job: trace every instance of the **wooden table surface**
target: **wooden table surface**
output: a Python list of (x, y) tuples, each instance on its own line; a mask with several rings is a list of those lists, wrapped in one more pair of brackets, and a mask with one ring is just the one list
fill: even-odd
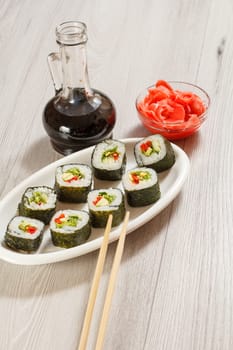
[[(112, 304), (104, 346), (108, 350), (228, 350), (233, 349), (233, 177), (232, 171), (233, 147), (233, 4), (232, 0), (161, 1), (129, 0), (108, 1), (52, 0), (48, 1), (2, 0), (0, 8), (0, 102), (1, 106), (0, 127), (0, 145), (1, 155), (0, 190), (1, 198), (32, 173), (61, 157), (52, 148), (42, 125), (42, 112), (46, 103), (53, 95), (53, 88), (46, 61), (47, 54), (57, 49), (55, 34), (55, 26), (67, 20), (80, 20), (86, 23), (88, 28), (88, 39), (87, 53), (91, 86), (107, 93), (115, 103), (117, 110), (117, 124), (114, 130), (115, 138), (136, 137), (148, 135), (137, 118), (134, 104), (136, 96), (141, 89), (159, 79), (188, 81), (199, 85), (209, 93), (212, 102), (207, 121), (195, 136), (176, 142), (189, 156), (191, 164), (190, 174), (181, 192), (171, 204), (157, 216), (127, 237)], [(0, 350), (75, 350), (79, 341), (82, 324), (98, 253), (95, 251), (84, 256), (58, 263), (35, 266), (20, 266), (0, 260)], [(116, 245), (112, 243), (109, 248), (87, 349), (93, 350), (103, 301)]]

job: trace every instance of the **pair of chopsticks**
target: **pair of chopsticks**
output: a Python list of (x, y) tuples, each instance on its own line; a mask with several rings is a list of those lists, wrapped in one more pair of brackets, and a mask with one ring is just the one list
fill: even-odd
[[(95, 271), (85, 315), (80, 341), (79, 345), (78, 350), (85, 350), (87, 342), (91, 321), (96, 298), (99, 284), (103, 269), (107, 251), (109, 239), (109, 235), (111, 230), (112, 224), (112, 216), (110, 213), (108, 220), (105, 230), (102, 244), (100, 250)], [(106, 329), (109, 312), (117, 274), (119, 267), (124, 247), (127, 226), (129, 218), (129, 212), (127, 211), (122, 227), (112, 267), (107, 290), (101, 319), (97, 338), (95, 350), (101, 350), (103, 345), (104, 338)]]

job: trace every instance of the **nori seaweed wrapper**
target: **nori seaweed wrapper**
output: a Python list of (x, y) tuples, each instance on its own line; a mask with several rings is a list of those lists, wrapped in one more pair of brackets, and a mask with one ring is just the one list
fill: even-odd
[(5, 238), (4, 238), (6, 245), (15, 250), (17, 250), (27, 252), (32, 252), (37, 251), (41, 243), (43, 235), (43, 233), (42, 233), (36, 238), (32, 240), (33, 239), (28, 239), (20, 237), (12, 236), (9, 230), (5, 234)]
[(123, 158), (122, 165), (120, 168), (113, 170), (102, 169), (92, 166), (94, 176), (98, 179), (108, 181), (114, 181), (121, 180), (123, 174), (124, 174), (126, 166), (126, 153)]
[(72, 230), (74, 231), (68, 232), (60, 232), (60, 231), (50, 227), (51, 236), (53, 244), (56, 246), (63, 248), (71, 248), (82, 244), (86, 242), (90, 236), (91, 232), (91, 226), (90, 221), (89, 219), (85, 226)]
[(31, 187), (27, 188), (22, 197), (22, 199), (18, 206), (18, 212), (20, 216), (24, 216), (34, 218), (39, 220), (45, 223), (46, 224), (48, 224), (56, 209), (56, 200), (55, 203), (50, 207), (45, 209), (41, 208), (31, 208), (29, 207), (30, 203), (26, 195), (29, 189), (33, 191), (34, 189), (41, 188), (48, 189), (48, 191), (52, 191), (53, 194), (56, 195), (56, 193), (52, 188), (45, 186), (40, 186), (38, 187)]
[[(27, 252), (28, 253), (36, 251), (39, 247), (41, 243), (43, 237), (44, 223), (35, 219), (28, 218), (24, 216), (16, 216), (11, 219), (12, 220), (8, 223), (4, 238), (4, 240), (7, 246), (17, 251)], [(36, 230), (30, 232), (30, 228)], [(27, 226), (29, 229), (27, 232)]]
[[(165, 156), (160, 160), (155, 162), (152, 161), (150, 164), (145, 164), (141, 158), (140, 155), (138, 155), (135, 147), (143, 141), (138, 142), (135, 146), (134, 149), (134, 153), (136, 161), (139, 167), (140, 166), (145, 166), (153, 169), (158, 173), (170, 169), (174, 164), (176, 160), (174, 150), (170, 141), (165, 138), (161, 135), (159, 135), (163, 140), (165, 146), (166, 152)], [(157, 135), (153, 135), (151, 138), (155, 137)]]
[[(57, 168), (57, 172), (60, 168), (61, 174), (63, 171), (64, 167), (77, 168), (81, 173), (83, 172), (84, 178), (86, 175), (87, 179), (86, 185), (75, 185), (77, 186), (68, 185), (66, 186), (60, 183), (59, 182), (57, 178), (58, 174), (56, 174), (54, 187), (56, 191), (58, 200), (62, 202), (83, 203), (87, 202), (87, 196), (92, 187), (92, 177), (91, 168), (88, 166), (84, 164), (74, 163), (70, 163), (72, 164), (65, 164)], [(90, 173), (86, 172), (85, 173), (85, 168), (90, 171)], [(68, 172), (69, 174), (69, 168), (66, 169), (68, 170), (63, 173)], [(88, 183), (88, 175), (90, 176), (89, 181)], [(81, 167), (82, 171), (80, 171)]]
[[(117, 140), (111, 139), (106, 139), (99, 144), (95, 147), (92, 153), (91, 162), (94, 176), (98, 179), (108, 181), (114, 181), (121, 180), (122, 176), (123, 175), (125, 171), (127, 158), (126, 156), (125, 147), (124, 143), (121, 142)], [(123, 151), (124, 153), (121, 163), (120, 167), (116, 169), (110, 169), (112, 168), (107, 169), (107, 167), (102, 167), (100, 166), (98, 167), (94, 165), (94, 158), (99, 156), (96, 151), (96, 150), (102, 146), (107, 145), (106, 148), (115, 147), (117, 148), (117, 152), (119, 151)], [(103, 148), (103, 153), (108, 152), (108, 149)], [(103, 162), (101, 158), (100, 163)], [(118, 148), (122, 148), (121, 150)]]
[(54, 245), (63, 248), (70, 248), (84, 243), (89, 237), (91, 233), (91, 226), (89, 222), (86, 226), (81, 229), (71, 233), (63, 233), (52, 230), (51, 231), (51, 235), (52, 241)]
[(144, 188), (140, 190), (133, 190), (131, 191), (125, 190), (126, 196), (127, 201), (129, 205), (133, 207), (137, 207), (149, 205), (155, 203), (161, 196), (160, 187), (158, 181), (157, 183), (153, 185), (150, 187)]
[(121, 191), (122, 196), (122, 200), (118, 206), (109, 206), (109, 210), (94, 210), (90, 208), (89, 209), (90, 217), (92, 226), (96, 228), (102, 228), (106, 226), (108, 219), (109, 215), (112, 214), (113, 218), (112, 223), (112, 227), (117, 226), (123, 221), (125, 214), (125, 205), (124, 196), (123, 192), (119, 189), (118, 189), (120, 193)]
[(87, 200), (87, 196), (89, 192), (91, 189), (91, 183), (89, 186), (83, 187), (71, 187), (61, 186), (56, 182), (54, 187), (57, 193), (58, 200), (62, 202), (82, 203), (85, 203)]

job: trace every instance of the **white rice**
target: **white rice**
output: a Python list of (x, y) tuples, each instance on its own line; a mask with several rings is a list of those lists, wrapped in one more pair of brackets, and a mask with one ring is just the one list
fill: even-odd
[[(135, 145), (135, 155), (139, 162), (146, 166), (159, 161), (163, 159), (166, 155), (166, 147), (164, 142), (164, 138), (160, 135), (158, 134), (156, 135), (152, 135), (145, 138), (141, 141)], [(161, 150), (157, 153), (158, 152), (153, 152), (151, 155), (147, 156), (141, 151), (141, 145), (147, 142), (147, 141), (151, 141), (154, 148), (156, 149), (160, 149)]]
[[(42, 186), (38, 187), (29, 188), (27, 189), (24, 195), (24, 200), (23, 205), (27, 208), (33, 209), (36, 210), (42, 210), (51, 209), (55, 208), (56, 204), (56, 195), (55, 191), (51, 188)], [(43, 193), (47, 195), (48, 199), (47, 203), (44, 203), (38, 204), (30, 200), (32, 199), (34, 191), (35, 192), (39, 192)]]
[[(90, 191), (88, 195), (88, 205), (90, 210), (97, 211), (102, 211), (117, 210), (122, 202), (123, 198), (123, 196), (122, 192), (118, 189), (115, 189), (111, 188), (109, 189), (103, 189)], [(115, 199), (109, 204), (111, 205), (102, 206), (98, 207), (92, 203), (94, 202), (100, 192), (106, 192), (110, 195), (116, 196), (115, 197)]]
[[(21, 238), (29, 239), (33, 240), (37, 238), (41, 233), (44, 228), (44, 223), (38, 220), (27, 217), (21, 216), (15, 216), (11, 221), (8, 226), (8, 233), (12, 236), (18, 237)], [(27, 232), (24, 232), (24, 230), (20, 229), (19, 226), (20, 225), (22, 221), (24, 221), (28, 224), (37, 228), (35, 232), (36, 233), (31, 234)]]
[[(153, 169), (145, 167), (138, 167), (127, 171), (123, 176), (122, 181), (124, 189), (128, 191), (140, 190), (146, 188), (148, 188), (156, 184), (158, 180), (157, 174)], [(130, 179), (130, 175), (132, 172), (136, 172), (138, 171), (144, 172), (149, 172), (151, 176), (150, 179), (142, 181), (141, 180), (138, 184), (132, 183), (132, 181)]]
[[(92, 181), (92, 172), (90, 167), (86, 165), (75, 163), (71, 164), (69, 164), (61, 166), (56, 169), (56, 180), (60, 187), (86, 187), (90, 185)], [(66, 172), (72, 168), (76, 168), (85, 176), (77, 181), (73, 181), (69, 182), (63, 180), (62, 175)]]
[[(105, 140), (97, 145), (93, 153), (92, 160), (92, 166), (98, 169), (113, 170), (121, 169), (123, 161), (125, 153), (125, 146), (123, 143), (116, 140)], [(117, 147), (117, 151), (119, 154), (117, 161), (116, 159), (115, 161), (113, 157), (109, 157), (102, 161), (102, 156), (105, 151), (113, 149), (115, 147)]]
[[(68, 234), (80, 229), (81, 229), (85, 226), (86, 226), (89, 220), (89, 215), (87, 212), (80, 210), (74, 210), (69, 209), (65, 210), (61, 210), (56, 212), (52, 218), (50, 222), (50, 229), (52, 229), (54, 231), (62, 233), (66, 233)], [(64, 225), (62, 228), (56, 227), (55, 219), (59, 217), (62, 213), (63, 214), (70, 216), (78, 216), (77, 225), (75, 226)]]

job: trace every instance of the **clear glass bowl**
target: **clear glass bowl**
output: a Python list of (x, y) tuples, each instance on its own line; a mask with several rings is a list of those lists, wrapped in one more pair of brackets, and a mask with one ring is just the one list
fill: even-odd
[(146, 114), (139, 110), (138, 105), (147, 95), (149, 89), (155, 87), (155, 85), (152, 85), (143, 90), (138, 96), (136, 100), (136, 107), (138, 114), (138, 116), (144, 126), (153, 134), (157, 133), (162, 135), (170, 140), (175, 140), (185, 138), (197, 132), (205, 120), (206, 120), (210, 104), (210, 98), (206, 91), (199, 87), (193, 84), (185, 82), (173, 81), (169, 81), (170, 86), (175, 90), (186, 92), (190, 92), (195, 94), (199, 96), (206, 108), (205, 112), (196, 118), (195, 124), (191, 120), (183, 121), (177, 121), (173, 122), (164, 120), (157, 120), (150, 117)]

